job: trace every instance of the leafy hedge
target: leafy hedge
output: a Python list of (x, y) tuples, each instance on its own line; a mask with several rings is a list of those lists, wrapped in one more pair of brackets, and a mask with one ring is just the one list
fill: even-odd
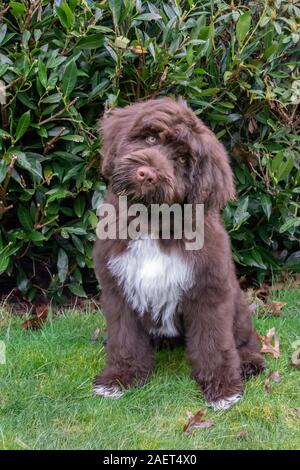
[(224, 213), (226, 225), (232, 237), (234, 256), (241, 272), (255, 273), (260, 281), (273, 270), (300, 268), (299, 238), (299, 124), (300, 82), (299, 78), (300, 34), (299, 22), (300, 9), (293, 0), (235, 1), (177, 0), (144, 2), (137, 0), (115, 1), (70, 0), (64, 1), (20, 0), (2, 3), (0, 7), (0, 100), (1, 104), (0, 133), (0, 210), (1, 225), (0, 246), (0, 288), (2, 292), (16, 286), (31, 301), (41, 289), (60, 300), (68, 292), (81, 296), (95, 288), (91, 258), (96, 222), (95, 207), (105, 188), (99, 173), (100, 144), (97, 138), (96, 121), (105, 108), (124, 105), (135, 100), (167, 94), (182, 95), (196, 112), (217, 134), (228, 148), (235, 170), (239, 199), (228, 206)]

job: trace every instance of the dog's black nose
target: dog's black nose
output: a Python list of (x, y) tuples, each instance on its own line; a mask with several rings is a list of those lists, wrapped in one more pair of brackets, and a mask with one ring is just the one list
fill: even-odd
[(144, 183), (151, 185), (156, 183), (157, 179), (157, 174), (155, 170), (147, 166), (142, 166), (138, 168), (136, 172), (136, 177), (139, 182)]

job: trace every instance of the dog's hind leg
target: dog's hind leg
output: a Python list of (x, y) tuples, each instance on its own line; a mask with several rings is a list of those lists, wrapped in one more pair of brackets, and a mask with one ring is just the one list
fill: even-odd
[(240, 361), (233, 336), (232, 325), (231, 321), (223, 321), (224, 318), (228, 318), (233, 309), (233, 300), (229, 292), (226, 299), (220, 297), (213, 302), (200, 292), (199, 295), (201, 302), (191, 296), (184, 301), (186, 344), (187, 352), (191, 363), (193, 376), (203, 391), (205, 400), (209, 406), (217, 410), (227, 409), (237, 402), (241, 398), (243, 391), (243, 385), (240, 370)]
[(250, 309), (245, 302), (243, 293), (239, 287), (237, 286), (235, 303), (236, 313), (234, 321), (234, 336), (241, 363), (241, 370), (243, 378), (247, 379), (252, 376), (258, 374), (264, 370), (264, 361), (260, 351), (258, 339), (257, 335), (252, 325)]

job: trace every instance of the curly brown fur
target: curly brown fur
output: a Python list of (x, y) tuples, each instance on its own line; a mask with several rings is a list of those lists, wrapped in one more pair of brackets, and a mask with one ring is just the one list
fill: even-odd
[[(194, 205), (203, 203), (205, 207), (204, 230), (204, 245), (201, 250), (186, 251), (183, 240), (157, 240), (159, 252), (180, 259), (193, 272), (193, 282), (180, 293), (180, 311), (183, 328), (176, 331), (183, 332), (187, 352), (191, 363), (193, 376), (200, 386), (208, 403), (221, 403), (225, 399), (241, 395), (243, 388), (242, 378), (262, 371), (264, 366), (259, 350), (257, 338), (251, 323), (250, 312), (244, 301), (236, 276), (231, 254), (230, 242), (220, 218), (220, 211), (235, 194), (232, 172), (223, 146), (214, 135), (181, 99), (161, 98), (113, 110), (100, 121), (103, 144), (102, 174), (109, 183), (105, 202), (110, 202), (118, 211), (118, 198), (120, 194), (127, 195), (130, 202), (179, 204), (190, 203)], [(95, 378), (95, 389), (105, 396), (107, 389), (117, 393), (120, 389), (143, 384), (148, 378), (152, 370), (154, 361), (154, 339), (160, 337), (160, 323), (163, 319), (164, 311), (155, 320), (150, 308), (142, 314), (137, 312), (122, 283), (109, 267), (110, 260), (117, 259), (129, 250), (129, 240), (97, 240), (94, 250), (94, 265), (102, 290), (102, 306), (106, 317), (108, 333), (106, 369)], [(176, 309), (175, 322), (179, 316)]]

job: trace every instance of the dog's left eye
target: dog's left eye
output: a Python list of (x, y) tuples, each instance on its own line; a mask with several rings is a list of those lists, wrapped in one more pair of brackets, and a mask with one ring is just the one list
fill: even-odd
[(156, 143), (157, 139), (155, 136), (150, 136), (146, 137), (146, 142), (150, 144), (152, 144)]
[(182, 165), (186, 165), (188, 161), (188, 160), (186, 156), (182, 156), (178, 157), (177, 161)]

